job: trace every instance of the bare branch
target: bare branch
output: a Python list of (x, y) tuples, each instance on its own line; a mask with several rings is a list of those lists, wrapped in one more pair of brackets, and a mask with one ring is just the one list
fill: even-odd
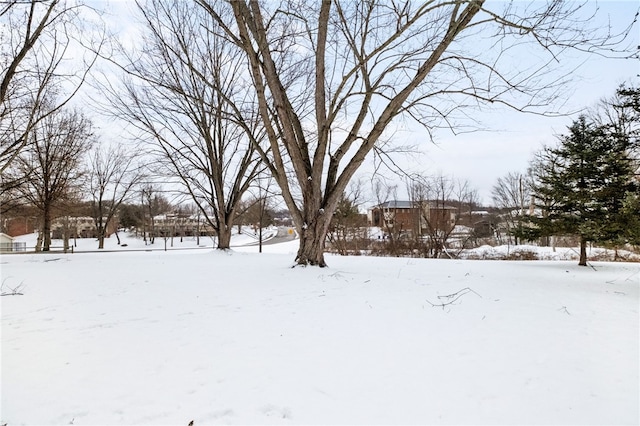
[(445, 306), (455, 305), (459, 299), (467, 294), (471, 293), (475, 294), (479, 297), (482, 298), (478, 293), (471, 289), (472, 288), (467, 287), (456, 292), (448, 295), (438, 296), (440, 303), (433, 303), (427, 299), (425, 300), (433, 307), (440, 307), (444, 310)]

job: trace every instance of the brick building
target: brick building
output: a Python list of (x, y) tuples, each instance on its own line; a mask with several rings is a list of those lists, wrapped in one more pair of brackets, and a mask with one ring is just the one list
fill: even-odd
[(428, 233), (429, 226), (449, 231), (456, 225), (457, 215), (457, 209), (436, 201), (429, 201), (417, 202), (397, 200), (392, 200), (377, 205), (370, 208), (367, 214), (369, 226), (379, 227), (384, 230), (391, 230), (398, 235), (423, 235)]

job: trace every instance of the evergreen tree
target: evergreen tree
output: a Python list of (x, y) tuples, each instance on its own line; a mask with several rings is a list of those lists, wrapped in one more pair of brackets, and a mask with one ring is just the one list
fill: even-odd
[(522, 229), (522, 236), (527, 237), (566, 234), (574, 234), (580, 236), (580, 265), (586, 265), (586, 242), (613, 243), (618, 244), (627, 239), (627, 229), (633, 216), (634, 199), (638, 192), (633, 163), (629, 155), (630, 139), (627, 134), (611, 130), (613, 127), (595, 125), (586, 121), (586, 117), (582, 116), (569, 127), (569, 135), (561, 136), (559, 147), (545, 149), (544, 160), (537, 170), (534, 191), (536, 199), (545, 201), (537, 205), (545, 212), (541, 217), (534, 219), (532, 228)]
[(610, 236), (609, 244), (616, 246), (627, 244), (640, 245), (640, 87), (633, 87), (621, 86), (616, 92), (616, 96), (612, 99), (604, 102), (605, 114), (610, 120), (603, 125), (611, 137), (619, 139), (624, 146), (627, 157), (626, 161), (630, 161), (631, 175), (631, 182), (622, 202), (622, 208), (617, 219), (618, 227)]
[(621, 86), (617, 91), (618, 103), (617, 101), (615, 107), (625, 109), (628, 111), (626, 115), (629, 121), (632, 121), (639, 125), (640, 121), (640, 87), (629, 87)]
[(623, 233), (621, 237), (623, 243), (628, 243), (636, 246), (640, 246), (640, 190), (638, 190), (639, 185), (638, 184), (635, 194), (631, 193), (628, 193), (623, 203), (622, 218), (625, 224)]

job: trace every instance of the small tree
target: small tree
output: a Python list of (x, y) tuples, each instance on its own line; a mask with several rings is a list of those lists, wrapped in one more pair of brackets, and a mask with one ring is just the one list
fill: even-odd
[[(456, 208), (451, 205), (456, 191), (456, 184), (453, 178), (439, 174), (434, 176), (415, 180), (410, 187), (410, 192), (413, 204), (417, 207), (420, 217), (420, 232), (427, 240), (427, 256), (435, 258), (439, 257), (446, 249), (446, 245), (459, 220)], [(460, 197), (465, 198), (464, 193)]]
[(119, 214), (119, 222), (122, 227), (135, 229), (136, 235), (142, 226), (144, 213), (143, 210), (143, 206), (139, 204), (129, 203), (124, 203), (120, 205)]
[(340, 255), (348, 255), (350, 245), (355, 245), (356, 250), (358, 242), (363, 236), (361, 230), (365, 229), (366, 225), (366, 220), (360, 212), (359, 207), (361, 192), (361, 186), (359, 182), (353, 184), (349, 193), (344, 192), (339, 201), (329, 228), (328, 238), (331, 245)]
[(579, 265), (586, 266), (587, 259), (586, 250), (587, 242), (608, 242), (621, 236), (622, 219), (624, 215), (623, 203), (628, 194), (636, 192), (636, 185), (633, 180), (632, 162), (628, 155), (629, 139), (619, 134), (608, 133), (604, 127), (591, 124), (582, 115), (569, 129), (569, 134), (560, 138), (560, 146), (556, 148), (547, 148), (547, 161), (541, 165), (533, 190), (535, 198), (547, 201), (537, 207), (544, 209), (547, 214), (534, 220), (534, 227), (527, 229), (529, 238), (538, 235), (571, 234), (579, 235), (580, 241), (580, 254)]
[(492, 196), (495, 207), (499, 208), (502, 212), (502, 216), (507, 227), (507, 231), (510, 240), (512, 235), (515, 236), (515, 244), (518, 245), (518, 236), (514, 234), (514, 230), (519, 229), (522, 221), (526, 218), (531, 201), (531, 182), (528, 175), (517, 172), (511, 172), (503, 177), (499, 177), (492, 189)]
[(133, 195), (134, 189), (142, 177), (135, 161), (137, 157), (134, 153), (126, 152), (121, 146), (113, 147), (106, 148), (100, 147), (96, 149), (91, 157), (89, 175), (89, 191), (92, 197), (91, 204), (91, 209), (98, 236), (98, 249), (103, 249), (107, 226), (114, 220), (121, 205)]
[(78, 190), (82, 183), (84, 172), (82, 165), (82, 158), (90, 147), (92, 141), (91, 122), (77, 111), (58, 110), (55, 114), (50, 115), (36, 125), (29, 134), (29, 143), (16, 160), (18, 170), (21, 175), (29, 177), (20, 188), (21, 195), (41, 212), (41, 233), (43, 240), (43, 250), (48, 252), (51, 242), (51, 226), (55, 211), (65, 199), (71, 198)]
[(160, 193), (160, 189), (155, 185), (151, 183), (146, 183), (142, 185), (141, 192), (143, 211), (143, 238), (145, 243), (154, 244), (157, 233), (155, 217), (159, 215), (171, 211), (171, 206), (168, 200)]
[(403, 222), (402, 224), (396, 217), (397, 197), (397, 185), (392, 185), (386, 182), (383, 178), (380, 177), (373, 182), (373, 191), (378, 205), (374, 208), (373, 215), (379, 215), (379, 220), (373, 220), (381, 224), (381, 229), (384, 233), (385, 243), (385, 251), (392, 255), (399, 255), (400, 247), (400, 238), (402, 234), (412, 230), (405, 229)]

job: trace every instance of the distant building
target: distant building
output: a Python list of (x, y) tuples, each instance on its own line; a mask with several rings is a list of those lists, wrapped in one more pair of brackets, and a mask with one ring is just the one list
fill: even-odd
[(147, 225), (147, 232), (151, 233), (158, 237), (197, 236), (214, 236), (216, 233), (212, 226), (203, 218), (197, 215), (181, 215), (175, 212), (171, 212), (160, 215), (153, 216), (153, 230), (148, 222)]
[(0, 253), (5, 253), (22, 251), (26, 251), (26, 243), (22, 242), (18, 242), (14, 241), (14, 238), (4, 233), (0, 233)]
[(429, 200), (430, 201), (417, 202), (397, 200), (392, 200), (374, 206), (369, 209), (367, 213), (368, 222), (370, 226), (379, 227), (384, 230), (388, 229), (399, 233), (424, 235), (429, 233), (429, 228), (441, 229), (448, 232), (456, 225), (457, 217), (457, 208), (446, 205), (441, 202)]
[[(55, 219), (52, 223), (52, 239), (63, 239), (66, 229), (68, 233), (69, 238), (97, 238), (97, 230), (94, 219), (88, 216), (81, 216), (77, 217), (69, 216), (64, 216)], [(105, 237), (108, 237), (116, 231), (117, 218), (113, 218), (107, 225), (105, 231)]]

